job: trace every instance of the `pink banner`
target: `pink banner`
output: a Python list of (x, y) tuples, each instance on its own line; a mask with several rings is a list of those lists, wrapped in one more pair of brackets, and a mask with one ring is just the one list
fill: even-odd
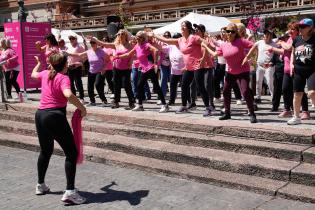
[[(19, 57), (20, 71), (18, 78), (18, 82), (21, 88), (25, 89), (34, 88), (40, 88), (40, 82), (31, 78), (32, 69), (35, 67), (36, 63), (34, 56), (39, 56), (42, 60), (45, 65), (45, 59), (43, 55), (36, 49), (35, 44), (36, 41), (44, 41), (44, 36), (49, 33), (51, 33), (51, 27), (50, 23), (30, 23), (26, 22), (22, 23), (16, 22), (11, 23), (5, 23), (4, 26), (5, 33), (5, 37), (11, 40), (12, 44), (12, 48), (16, 51)], [(24, 52), (24, 62), (22, 62), (22, 55)], [(43, 64), (42, 69), (47, 68)], [(22, 47), (21, 42), (23, 38), (23, 45)], [(21, 31), (19, 30), (21, 26)]]

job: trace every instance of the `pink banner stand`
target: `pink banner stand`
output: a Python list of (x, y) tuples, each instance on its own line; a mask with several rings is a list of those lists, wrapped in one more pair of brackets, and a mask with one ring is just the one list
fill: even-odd
[[(43, 54), (38, 51), (35, 46), (35, 41), (42, 41), (44, 44), (44, 35), (51, 33), (51, 23), (44, 23), (14, 22), (12, 23), (4, 23), (4, 31), (5, 37), (11, 40), (12, 44), (12, 48), (15, 50), (19, 57), (20, 71), (18, 78), (18, 82), (21, 88), (25, 90), (32, 88), (40, 88), (40, 82), (32, 79), (31, 76), (32, 71), (36, 64), (34, 56), (39, 56), (42, 60), (42, 71), (46, 66), (46, 62)], [(22, 61), (24, 57), (24, 62)]]

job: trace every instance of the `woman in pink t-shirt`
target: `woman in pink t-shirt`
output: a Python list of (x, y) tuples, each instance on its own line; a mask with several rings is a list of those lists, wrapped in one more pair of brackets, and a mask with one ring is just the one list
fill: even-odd
[[(282, 84), (282, 89), (284, 106), (284, 110), (277, 117), (284, 118), (292, 117), (293, 103), (293, 77), (290, 72), (290, 65), (292, 49), (292, 45), (293, 41), (299, 34), (299, 25), (297, 21), (293, 21), (288, 24), (288, 29), (289, 39), (286, 41), (279, 41), (280, 46), (281, 45), (283, 52), (284, 68), (284, 72)], [(308, 110), (308, 101), (306, 93), (304, 92), (302, 99), (302, 108), (301, 119), (304, 120), (310, 119), (310, 113)]]
[(149, 32), (149, 36), (153, 36), (159, 40), (166, 43), (178, 46), (183, 55), (183, 59), (186, 67), (186, 71), (184, 71), (182, 78), (182, 106), (175, 113), (182, 113), (188, 111), (187, 104), (190, 98), (190, 86), (194, 80), (201, 95), (206, 109), (203, 116), (207, 116), (211, 115), (212, 108), (209, 105), (209, 96), (207, 91), (205, 87), (205, 75), (207, 70), (201, 68), (202, 51), (201, 46), (204, 41), (202, 38), (196, 35), (193, 35), (193, 30), (191, 22), (187, 21), (183, 21), (181, 25), (181, 30), (183, 37), (176, 39), (170, 38), (166, 38)]
[(46, 63), (49, 64), (49, 56), (53, 54), (55, 54), (59, 52), (59, 46), (57, 41), (54, 35), (52, 34), (47, 34), (44, 39), (45, 39), (46, 44), (43, 46), (41, 46), (41, 41), (37, 41), (35, 44), (37, 49), (41, 52), (45, 52), (44, 53), (46, 59)]
[(71, 91), (69, 76), (67, 76), (67, 56), (60, 53), (50, 55), (49, 60), (52, 69), (39, 72), (41, 68), (41, 63), (36, 55), (37, 64), (33, 70), (31, 77), (35, 79), (41, 80), (41, 96), (39, 108), (35, 115), (35, 121), (40, 147), (40, 152), (37, 164), (38, 176), (38, 182), (36, 186), (36, 195), (42, 195), (49, 192), (49, 188), (45, 183), (45, 177), (49, 162), (54, 149), (54, 140), (57, 141), (63, 150), (66, 157), (65, 164), (65, 168), (67, 183), (66, 190), (61, 200), (66, 203), (79, 204), (84, 203), (86, 199), (80, 196), (75, 188), (76, 165), (78, 154), (71, 129), (67, 120), (66, 113), (67, 100), (81, 111), (81, 115), (83, 118), (86, 114), (86, 109)]
[(3, 67), (6, 83), (6, 88), (8, 96), (7, 97), (8, 99), (12, 99), (12, 95), (11, 94), (12, 90), (12, 86), (14, 87), (18, 95), (20, 91), (20, 87), (17, 81), (17, 77), (18, 77), (20, 71), (19, 70), (18, 56), (15, 51), (11, 48), (11, 41), (8, 39), (1, 39), (0, 44), (0, 48), (2, 48), (3, 49), (0, 55), (0, 62), (4, 62)]
[[(157, 57), (158, 49), (153, 46), (146, 41), (147, 39), (145, 32), (139, 31), (136, 36), (137, 43), (132, 50), (125, 54), (117, 55), (116, 59), (126, 58), (128, 57), (132, 58), (135, 53), (139, 62), (139, 67), (142, 73), (138, 82), (138, 105), (132, 111), (144, 111), (142, 103), (143, 99), (142, 97), (144, 90), (144, 86), (148, 79), (151, 79), (153, 85), (156, 89), (158, 96), (162, 102), (162, 106), (159, 112), (162, 113), (167, 112), (169, 108), (165, 101), (165, 99), (158, 81), (158, 78), (156, 73), (157, 69)], [(153, 59), (154, 59), (153, 63), (149, 61), (148, 56), (152, 54), (153, 52)]]
[[(114, 91), (115, 98), (112, 102), (111, 108), (119, 108), (119, 104), (121, 96), (121, 90), (122, 86), (124, 87), (128, 98), (129, 104), (129, 109), (134, 109), (134, 96), (132, 91), (131, 82), (131, 68), (132, 60), (130, 56), (125, 58), (121, 58), (114, 60), (113, 64), (114, 68), (113, 69)], [(90, 39), (96, 41), (100, 45), (105, 47), (114, 49), (114, 56), (118, 56), (127, 53), (131, 51), (133, 47), (129, 42), (129, 36), (128, 31), (124, 29), (120, 29), (117, 34), (116, 40), (112, 43), (102, 42), (95, 38)], [(121, 83), (124, 82), (124, 84)]]
[(250, 75), (250, 67), (248, 62), (243, 62), (245, 55), (245, 51), (253, 46), (253, 42), (247, 40), (240, 37), (238, 33), (238, 28), (234, 23), (230, 23), (225, 30), (227, 34), (228, 42), (222, 43), (222, 45), (218, 47), (216, 52), (213, 51), (206, 46), (205, 47), (209, 52), (213, 56), (223, 56), (226, 60), (228, 67), (226, 74), (223, 91), (225, 114), (218, 119), (221, 120), (226, 120), (231, 119), (231, 113), (230, 109), (231, 101), (231, 90), (235, 83), (239, 81), (240, 88), (243, 95), (247, 104), (250, 116), (250, 123), (256, 123), (257, 121), (256, 116), (254, 112), (254, 108), (253, 99), (252, 93), (249, 87)]

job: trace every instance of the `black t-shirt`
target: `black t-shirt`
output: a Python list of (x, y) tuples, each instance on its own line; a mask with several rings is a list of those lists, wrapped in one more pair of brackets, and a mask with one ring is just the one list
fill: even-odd
[(296, 37), (293, 42), (293, 47), (295, 48), (294, 61), (294, 67), (296, 71), (315, 71), (315, 35), (312, 35), (310, 39), (306, 40), (308, 41), (303, 40), (301, 36)]

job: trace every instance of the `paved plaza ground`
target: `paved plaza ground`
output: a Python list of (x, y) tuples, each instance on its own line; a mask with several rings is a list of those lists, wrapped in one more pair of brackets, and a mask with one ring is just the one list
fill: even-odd
[(205, 209), (216, 210), (315, 210), (315, 204), (304, 203), (296, 201), (288, 200), (242, 191), (219, 187), (208, 184), (203, 184), (176, 178), (172, 178), (132, 169), (128, 169), (115, 166), (86, 162), (78, 167), (77, 174), (77, 181), (76, 185), (83, 196), (87, 197), (87, 203), (80, 206), (64, 206), (60, 200), (65, 186), (64, 163), (64, 157), (56, 156), (52, 156), (49, 168), (47, 174), (46, 183), (51, 187), (52, 193), (42, 196), (35, 195), (37, 153), (24, 150), (0, 146), (0, 179), (1, 183), (0, 188), (1, 196), (0, 209), (92, 209), (142, 209), (147, 210), (151, 209), (162, 210), (174, 209), (189, 210)]

